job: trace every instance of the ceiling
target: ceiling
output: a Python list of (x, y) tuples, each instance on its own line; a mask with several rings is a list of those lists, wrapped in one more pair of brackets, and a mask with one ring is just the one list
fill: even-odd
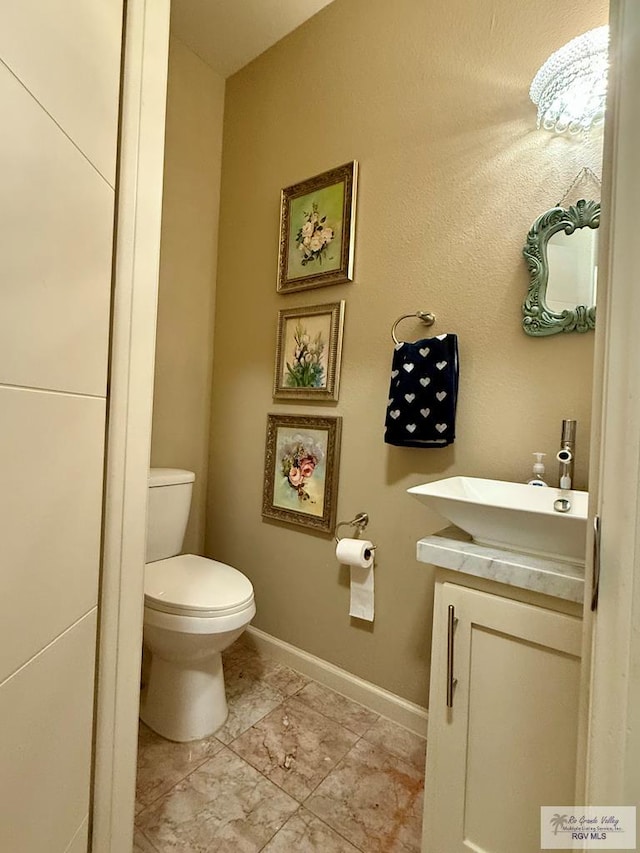
[(234, 73), (329, 4), (333, 0), (173, 0), (171, 16), (172, 33), (182, 41), (217, 72), (225, 78)]

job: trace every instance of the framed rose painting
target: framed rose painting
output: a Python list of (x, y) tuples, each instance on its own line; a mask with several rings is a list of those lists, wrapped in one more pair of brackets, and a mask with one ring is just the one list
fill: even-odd
[(296, 399), (338, 400), (343, 328), (344, 324), (345, 300), (338, 302), (283, 310), (279, 311), (273, 395), (274, 399)]
[(358, 163), (353, 161), (281, 190), (280, 239), (277, 290), (284, 293), (345, 282), (353, 281), (354, 235)]
[(338, 417), (311, 417), (292, 415), (268, 414), (267, 427), (262, 515), (266, 517), (331, 534), (335, 530), (340, 443), (342, 419)]

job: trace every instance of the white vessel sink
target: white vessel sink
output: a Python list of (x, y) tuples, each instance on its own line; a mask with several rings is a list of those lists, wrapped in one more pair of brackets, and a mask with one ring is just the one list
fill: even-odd
[[(410, 488), (408, 492), (470, 535), (476, 543), (574, 562), (585, 562), (588, 492), (537, 486), (486, 479), (457, 476)], [(570, 503), (570, 510), (563, 514), (554, 509), (554, 502), (559, 498), (567, 498)]]

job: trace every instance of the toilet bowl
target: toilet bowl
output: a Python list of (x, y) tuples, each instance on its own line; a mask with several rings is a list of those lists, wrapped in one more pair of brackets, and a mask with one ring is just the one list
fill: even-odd
[[(173, 741), (191, 741), (209, 736), (224, 723), (228, 712), (225, 691), (221, 653), (240, 636), (256, 613), (252, 584), (241, 572), (221, 562), (194, 555), (165, 556), (167, 551), (175, 551), (178, 540), (181, 546), (188, 515), (183, 502), (190, 499), (194, 474), (176, 469), (151, 469), (147, 556), (153, 558), (145, 566), (144, 629), (145, 656), (150, 654), (150, 665), (141, 697), (140, 717), (152, 730)], [(178, 520), (181, 530), (171, 532), (168, 528)], [(181, 487), (181, 493), (163, 493)]]

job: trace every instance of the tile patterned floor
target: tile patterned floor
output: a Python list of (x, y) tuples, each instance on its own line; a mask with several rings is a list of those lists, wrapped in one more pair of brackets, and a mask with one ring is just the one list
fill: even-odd
[(227, 722), (212, 738), (187, 744), (177, 744), (164, 740), (141, 724), (139, 739), (136, 830), (133, 853), (372, 853), (419, 853), (420, 846), (425, 740), (292, 670), (258, 654), (246, 634), (223, 656), (230, 712)]

